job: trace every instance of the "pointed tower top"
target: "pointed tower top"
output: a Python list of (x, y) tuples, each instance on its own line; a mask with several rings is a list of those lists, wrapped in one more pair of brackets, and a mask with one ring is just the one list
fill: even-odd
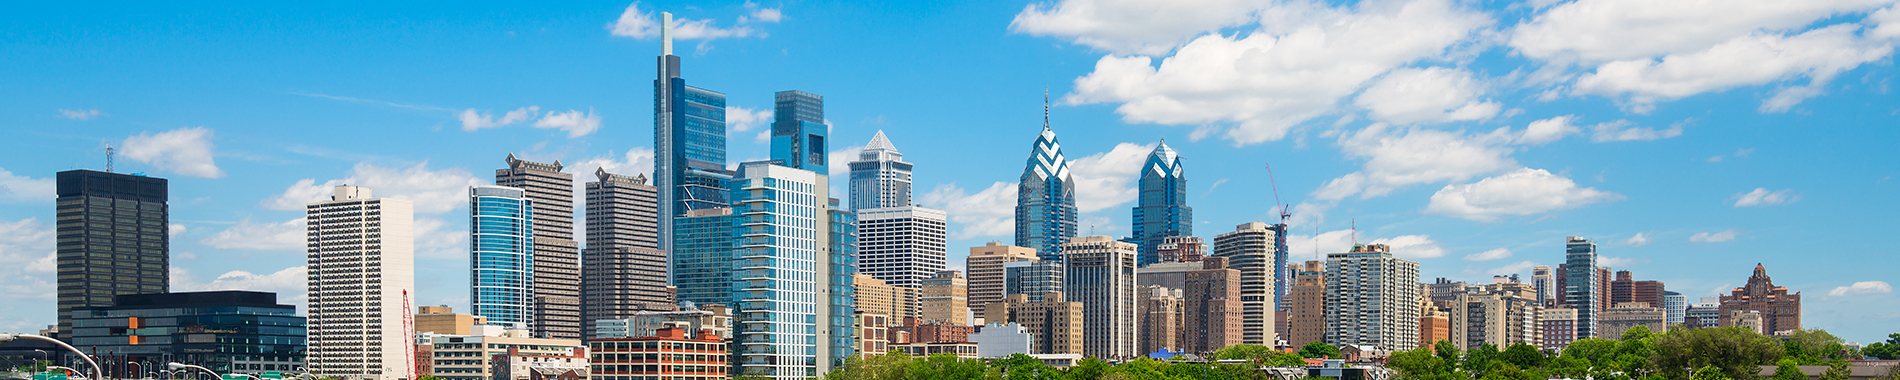
[(1757, 277), (1766, 277), (1765, 268), (1761, 263), (1758, 263), (1754, 270), (1753, 276)]
[(662, 22), (661, 35), (663, 50), (663, 56), (669, 55), (673, 55), (672, 26), (672, 14), (669, 12), (662, 12)]
[(882, 130), (879, 130), (870, 141), (863, 149), (866, 150), (896, 150), (896, 149), (886, 136)]
[(1047, 131), (1050, 129), (1049, 116), (1050, 118), (1050, 102), (1049, 91), (1047, 86), (1045, 86), (1045, 103), (1044, 112), (1045, 110), (1044, 119), (1044, 130)]

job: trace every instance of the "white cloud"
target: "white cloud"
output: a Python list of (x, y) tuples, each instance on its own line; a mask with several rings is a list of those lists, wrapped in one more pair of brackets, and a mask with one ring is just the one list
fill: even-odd
[[(741, 38), (764, 34), (747, 27), (721, 28), (715, 25), (712, 20), (695, 20), (675, 17), (672, 35), (675, 40), (692, 40), (696, 39), (707, 40), (722, 38)], [(612, 35), (640, 39), (656, 37), (660, 35), (662, 26), (660, 21), (655, 14), (638, 10), (638, 3), (633, 3), (626, 8), (616, 21), (606, 26)], [(776, 9), (772, 9), (769, 16), (774, 16), (773, 21), (783, 16)], [(759, 18), (758, 12), (754, 12), (754, 18)]]
[(173, 223), (168, 226), (168, 234), (174, 241), (179, 236), (187, 232), (188, 229), (186, 225), (175, 223)]
[(1325, 254), (1348, 252), (1352, 244), (1352, 230), (1335, 230), (1321, 233), (1316, 236), (1311, 235), (1289, 234), (1288, 239), (1288, 251), (1290, 256), (1289, 261), (1324, 260)]
[(1519, 274), (1527, 272), (1540, 264), (1533, 261), (1522, 261), (1491, 269), (1484, 273), (1498, 275), (1504, 275)]
[(1707, 232), (1701, 232), (1691, 235), (1690, 242), (1723, 242), (1732, 240), (1742, 233), (1739, 229), (1732, 229), (1713, 233)]
[(1354, 99), (1356, 104), (1369, 110), (1372, 118), (1397, 124), (1436, 123), (1487, 119), (1497, 115), (1502, 109), (1501, 103), (1478, 99), (1486, 93), (1485, 85), (1474, 78), (1471, 73), (1461, 69), (1433, 67), (1424, 69), (1404, 68), (1390, 71)]
[(479, 112), (472, 108), (464, 110), (457, 114), (457, 118), (461, 122), (463, 131), (475, 131), (481, 129), (500, 127), (532, 119), (540, 111), (538, 106), (521, 107), (506, 113), (498, 120), (491, 114)]
[(1644, 233), (1638, 233), (1623, 242), (1625, 244), (1638, 247), (1651, 243), (1651, 239)]
[[(1409, 63), (1438, 56), (1493, 21), (1481, 12), (1466, 9), (1450, 0), (1413, 0), (1400, 3), (1376, 2), (1338, 8), (1306, 1), (1275, 3), (1262, 9), (1257, 20), (1258, 28), (1243, 35), (1208, 34), (1195, 38), (1158, 63), (1153, 56), (1105, 56), (1098, 61), (1093, 72), (1075, 80), (1075, 92), (1063, 98), (1068, 104), (1121, 103), (1116, 109), (1126, 122), (1200, 126), (1230, 124), (1223, 136), (1241, 145), (1282, 139), (1294, 125), (1334, 110), (1338, 101), (1362, 89), (1370, 80)], [(1150, 23), (1178, 21), (1168, 12), (1135, 13), (1141, 18), (1100, 27), (1148, 34)], [(1193, 8), (1172, 3), (1154, 3), (1156, 8)], [(1196, 21), (1200, 28), (1213, 27), (1205, 21)]]
[(192, 177), (209, 178), (221, 178), (226, 174), (216, 166), (212, 152), (214, 146), (209, 140), (213, 134), (213, 130), (203, 127), (195, 127), (172, 130), (153, 135), (148, 132), (126, 138), (119, 151), (120, 155), (131, 160), (149, 164), (158, 169)]
[(1799, 196), (1794, 194), (1792, 189), (1784, 189), (1776, 191), (1771, 191), (1765, 188), (1758, 188), (1750, 192), (1737, 194), (1732, 198), (1736, 200), (1733, 205), (1735, 208), (1745, 207), (1775, 205), (1795, 202), (1800, 200)]
[(1631, 126), (1628, 121), (1620, 121), (1602, 123), (1592, 126), (1592, 142), (1637, 141), (1649, 141), (1676, 137), (1682, 135), (1684, 123), (1676, 123), (1669, 128), (1661, 130)]
[[(453, 225), (440, 218), (420, 217), (415, 220), (414, 230), (415, 238), (414, 245), (417, 257), (427, 259), (466, 259), (468, 255), (468, 234), (466, 222)], [(576, 228), (577, 239), (585, 240), (584, 228)], [(576, 207), (577, 211), (583, 207)]]
[(1205, 198), (1217, 189), (1221, 185), (1228, 182), (1231, 179), (1227, 178), (1221, 178), (1210, 184), (1208, 188), (1200, 198)]
[(16, 175), (0, 167), (0, 199), (24, 202), (49, 202), (55, 199), (57, 190), (55, 181), (51, 178), (36, 178)]
[(1579, 187), (1571, 180), (1540, 169), (1521, 168), (1505, 174), (1462, 185), (1448, 185), (1434, 194), (1425, 212), (1479, 221), (1493, 221), (1504, 215), (1528, 215), (1579, 207), (1593, 203), (1620, 200), (1622, 196), (1611, 192)]
[(658, 36), (660, 32), (661, 26), (652, 13), (639, 11), (637, 2), (628, 6), (614, 23), (609, 24), (607, 28), (612, 35), (642, 39)]
[(740, 16), (739, 20), (741, 23), (750, 22), (765, 22), (774, 23), (779, 22), (783, 19), (783, 15), (780, 9), (776, 8), (762, 8), (756, 3), (748, 1), (744, 5), (749, 11), (749, 18), (746, 16)]
[(749, 131), (755, 128), (768, 126), (773, 121), (774, 111), (770, 109), (753, 109), (735, 106), (728, 106), (725, 113), (729, 134)]
[[(595, 114), (591, 108), (586, 113), (576, 110), (570, 110), (566, 112), (548, 112), (532, 126), (536, 128), (553, 128), (568, 132), (568, 138), (575, 138), (587, 135), (599, 129), (601, 125), (601, 117)], [(513, 111), (507, 116), (514, 116)]]
[(1385, 195), (1396, 189), (1409, 185), (1460, 180), (1517, 167), (1517, 163), (1507, 156), (1512, 150), (1501, 145), (1510, 138), (1498, 135), (1467, 136), (1463, 133), (1416, 128), (1388, 133), (1389, 126), (1374, 124), (1354, 133), (1340, 136), (1341, 150), (1349, 156), (1367, 160), (1361, 170), (1332, 180), (1313, 192), (1313, 196), (1323, 200), (1338, 200), (1357, 194), (1365, 198)]
[(1516, 141), (1521, 144), (1541, 145), (1556, 141), (1568, 136), (1582, 132), (1580, 128), (1571, 124), (1575, 119), (1575, 115), (1566, 115), (1531, 122)]
[(1672, 54), (1656, 59), (1646, 57), (1608, 62), (1576, 80), (1575, 93), (1601, 95), (1619, 99), (1630, 110), (1644, 114), (1657, 102), (1742, 86), (1772, 83), (1804, 77), (1809, 78), (1807, 86), (1786, 87), (1762, 105), (1761, 112), (1781, 112), (1821, 92), (1819, 88), (1839, 73), (1889, 56), (1893, 46), (1885, 41), (1864, 39), (1855, 34), (1861, 28), (1855, 24), (1839, 24), (1794, 35), (1756, 33), (1740, 36), (1705, 49)]
[(1647, 262), (1647, 259), (1601, 256), (1598, 261), (1600, 266), (1616, 268), (1621, 267), (1627, 267), (1642, 262)]
[(965, 239), (981, 237), (1014, 236), (1014, 210), (1017, 199), (1017, 184), (1013, 183), (996, 182), (989, 187), (972, 194), (953, 183), (941, 185), (917, 198), (917, 203), (929, 207), (947, 211), (950, 221), (960, 226), (952, 235), (952, 239)]
[(414, 204), (416, 214), (444, 213), (467, 205), (467, 188), (487, 183), (476, 179), (469, 171), (457, 168), (429, 170), (426, 162), (405, 168), (392, 168), (379, 166), (365, 162), (356, 164), (347, 176), (341, 179), (334, 179), (318, 184), (312, 179), (299, 180), (277, 196), (262, 201), (261, 206), (269, 209), (286, 210), (303, 210), (307, 204), (328, 200), (335, 186), (346, 184), (356, 186), (369, 187), (375, 197), (409, 200)]
[(1701, 50), (1753, 32), (1797, 29), (1809, 25), (1817, 20), (1839, 14), (1869, 11), (1891, 3), (1891, 0), (1820, 0), (1800, 1), (1754, 0), (1656, 2), (1641, 0), (1579, 0), (1558, 5), (1511, 29), (1508, 44), (1526, 57), (1563, 62), (1599, 62), (1642, 58)]
[(1490, 250), (1465, 256), (1463, 260), (1470, 261), (1488, 261), (1513, 257), (1513, 252), (1506, 248), (1498, 248)]
[(1882, 281), (1863, 281), (1856, 282), (1850, 286), (1844, 286), (1838, 287), (1829, 292), (1830, 296), (1840, 297), (1842, 296), (1862, 294), (1886, 294), (1892, 292), (1892, 288), (1889, 283)]
[(97, 109), (87, 109), (75, 110), (59, 109), (61, 116), (65, 118), (83, 121), (106, 115)]
[(1098, 153), (1071, 160), (1070, 165), (1076, 187), (1076, 205), (1080, 213), (1090, 213), (1125, 204), (1134, 200), (1138, 192), (1136, 186), (1143, 163), (1156, 146), (1156, 143), (1138, 144), (1124, 142), (1118, 144), (1107, 152)]
[(1405, 235), (1384, 239), (1374, 239), (1368, 244), (1382, 244), (1387, 245), (1393, 255), (1399, 258), (1411, 260), (1440, 257), (1445, 255), (1448, 251), (1441, 247), (1427, 235)]
[[(1353, 230), (1336, 230), (1322, 233), (1316, 237), (1307, 235), (1289, 234), (1288, 239), (1289, 253), (1295, 257), (1303, 258), (1315, 252), (1322, 258), (1327, 254), (1348, 252), (1352, 247)], [(1382, 244), (1387, 245), (1394, 257), (1411, 260), (1441, 257), (1449, 252), (1425, 235), (1403, 235), (1390, 238), (1383, 238), (1359, 242), (1363, 244)]]
[(1122, 54), (1163, 55), (1194, 36), (1252, 22), (1266, 3), (1252, 0), (1190, 0), (1167, 2), (1132, 0), (1062, 0), (1055, 4), (1044, 5), (1032, 2), (1016, 15), (1010, 26), (1011, 32), (1070, 39), (1075, 43)]
[[(853, 145), (827, 152), (826, 158), (828, 171), (827, 175), (831, 178), (829, 182), (832, 187), (830, 191), (832, 198), (836, 198), (847, 205), (849, 201), (847, 193), (849, 185), (848, 177), (850, 170), (848, 163), (857, 159), (863, 148), (863, 145)], [(837, 140), (833, 139), (834, 147)]]
[(174, 266), (170, 269), (171, 285), (174, 291), (206, 291), (229, 290), (261, 291), (276, 293), (280, 303), (297, 306), (301, 311), (307, 302), (307, 283), (306, 278), (308, 274), (306, 266), (301, 265), (262, 275), (240, 270), (228, 271), (207, 283), (201, 282), (185, 268)]
[(305, 220), (301, 217), (283, 222), (271, 222), (257, 223), (246, 217), (234, 225), (213, 235), (200, 240), (198, 243), (220, 249), (274, 251), (301, 251), (305, 249), (307, 236)]
[(45, 312), (52, 314), (51, 304), (54, 298), (56, 288), (53, 282), (55, 269), (55, 232), (53, 226), (41, 223), (35, 217), (17, 221), (0, 221), (0, 263), (11, 263), (0, 267), (0, 277), (9, 279), (0, 283), (0, 305), (22, 305), (43, 303), (47, 305)]

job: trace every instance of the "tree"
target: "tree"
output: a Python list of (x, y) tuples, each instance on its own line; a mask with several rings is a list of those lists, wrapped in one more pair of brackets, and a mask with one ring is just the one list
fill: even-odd
[(1432, 348), (1420, 347), (1412, 350), (1402, 351), (1393, 353), (1387, 360), (1387, 366), (1399, 372), (1400, 378), (1412, 380), (1462, 380), (1471, 378), (1455, 368), (1455, 362), (1447, 361), (1436, 355)]
[(1320, 342), (1312, 342), (1301, 348), (1299, 353), (1301, 357), (1318, 359), (1322, 358), (1341, 359), (1341, 354), (1339, 348)]
[(1022, 354), (1015, 354), (992, 362), (989, 364), (1000, 371), (1000, 378), (1004, 380), (1055, 380), (1061, 378), (1062, 371), (1044, 364), (1041, 360)]
[(1463, 363), (1461, 363), (1460, 368), (1481, 378), (1494, 368), (1500, 353), (1496, 346), (1490, 343), (1485, 343), (1476, 348), (1465, 353)]
[(1259, 360), (1278, 355), (1272, 348), (1260, 345), (1250, 344), (1237, 344), (1225, 347), (1216, 350), (1212, 355), (1217, 360)]
[(1799, 363), (1794, 360), (1784, 358), (1777, 363), (1777, 368), (1773, 375), (1773, 380), (1807, 380), (1807, 376), (1799, 369)]
[(1888, 339), (1884, 342), (1875, 342), (1865, 346), (1862, 350), (1862, 354), (1871, 357), (1887, 360), (1891, 360), (1900, 359), (1900, 333), (1889, 334)]
[(1819, 378), (1821, 380), (1848, 380), (1851, 376), (1851, 370), (1848, 363), (1844, 361), (1834, 361), (1829, 364), (1829, 369), (1824, 372)]
[(1795, 359), (1805, 365), (1821, 365), (1830, 360), (1840, 360), (1846, 358), (1841, 354), (1844, 350), (1844, 340), (1820, 329), (1797, 329), (1783, 343), (1784, 355)]
[(1768, 365), (1778, 362), (1782, 357), (1782, 347), (1771, 339), (1747, 329), (1731, 326), (1674, 331), (1655, 337), (1655, 351), (1650, 360), (1650, 366), (1667, 379), (1678, 380), (1692, 377), (1685, 369), (1694, 367), (1699, 371), (1706, 367), (1712, 367), (1722, 372), (1727, 379), (1750, 380), (1756, 378), (1761, 365)]
[(1719, 368), (1712, 366), (1704, 366), (1695, 371), (1691, 377), (1691, 380), (1733, 380), (1733, 378), (1729, 377), (1724, 371)]
[(1433, 344), (1433, 351), (1435, 355), (1446, 363), (1455, 365), (1458, 362), (1461, 355), (1461, 349), (1456, 345), (1447, 340), (1440, 340)]
[(1546, 364), (1547, 358), (1538, 348), (1524, 343), (1520, 342), (1511, 345), (1500, 355), (1500, 359), (1504, 362), (1518, 367), (1522, 369), (1543, 368)]

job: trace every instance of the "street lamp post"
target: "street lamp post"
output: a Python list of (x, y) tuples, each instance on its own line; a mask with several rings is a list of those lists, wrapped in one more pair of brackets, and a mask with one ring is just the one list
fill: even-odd
[(141, 363), (133, 361), (128, 361), (127, 364), (135, 366), (134, 375), (136, 376), (143, 377), (144, 373)]
[(0, 343), (9, 342), (21, 338), (25, 338), (45, 341), (54, 343), (66, 349), (78, 354), (83, 359), (92, 366), (93, 372), (92, 380), (103, 380), (101, 368), (92, 358), (76, 348), (60, 340), (42, 336), (30, 334), (16, 333), (0, 333)]
[(212, 375), (214, 379), (220, 379), (222, 376), (213, 371), (201, 366), (192, 365), (174, 362), (167, 364), (167, 367), (175, 370), (194, 369), (199, 370)]

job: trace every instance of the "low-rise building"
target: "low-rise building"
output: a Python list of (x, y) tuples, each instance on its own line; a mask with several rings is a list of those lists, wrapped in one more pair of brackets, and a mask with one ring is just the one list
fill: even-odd
[(419, 306), (414, 321), (414, 330), (418, 333), (425, 333), (430, 332), (447, 335), (484, 335), (477, 329), (487, 324), (485, 317), (469, 314), (456, 314), (449, 306)]
[(862, 357), (867, 357), (875, 355), (884, 355), (890, 351), (889, 345), (891, 340), (890, 331), (890, 316), (882, 314), (859, 311), (855, 314), (854, 323), (854, 348), (857, 354)]
[(962, 359), (979, 359), (978, 344), (971, 342), (936, 342), (932, 343), (920, 342), (915, 342), (894, 346), (894, 348), (902, 350), (912, 356), (920, 357), (941, 354), (953, 354)]
[(576, 366), (583, 368), (587, 366), (587, 348), (580, 340), (568, 339), (531, 338), (528, 330), (507, 330), (498, 336), (478, 336), (434, 335), (432, 339), (432, 375), (445, 380), (528, 380), (536, 363), (544, 363), (550, 367), (566, 368)]
[(982, 326), (976, 333), (969, 336), (969, 341), (978, 344), (978, 356), (982, 358), (1001, 358), (1010, 356), (1014, 354), (1032, 354), (1035, 340), (1026, 327), (1016, 323), (1003, 323), (999, 322)]
[[(258, 374), (267, 371), (287, 371), (304, 367), (306, 355), (306, 318), (295, 314), (296, 306), (279, 304), (275, 293), (243, 291), (193, 292), (115, 295), (111, 307), (75, 307), (71, 312), (72, 332), (63, 332), (61, 338), (85, 353), (110, 358), (114, 362), (140, 363), (136, 366), (107, 366), (141, 368), (149, 372), (163, 368), (167, 362), (180, 362), (203, 366), (220, 373)], [(106, 374), (110, 377), (122, 368), (108, 368)]]
[(1645, 326), (1653, 333), (1663, 333), (1667, 331), (1667, 324), (1666, 313), (1662, 308), (1654, 307), (1645, 302), (1624, 302), (1602, 312), (1599, 317), (1599, 326), (1603, 339), (1620, 339), (1623, 333), (1636, 326)]
[(690, 301), (681, 303), (679, 311), (634, 311), (631, 318), (607, 319), (599, 319), (594, 322), (593, 330), (595, 334), (594, 338), (630, 338), (655, 336), (658, 330), (664, 328), (678, 328), (687, 331), (692, 335), (702, 331), (709, 332), (720, 338), (731, 338), (733, 320), (726, 306), (716, 304), (699, 307)]
[(1035, 352), (1040, 354), (1061, 353), (1059, 354), (1081, 353), (1083, 329), (1083, 305), (1078, 302), (1067, 302), (1061, 292), (1051, 292), (1042, 296), (1042, 301), (1032, 303), (1027, 296), (1022, 294), (1010, 294), (1001, 302), (991, 303), (986, 307), (985, 320), (996, 322), (1013, 322), (1024, 326), (1035, 339)]
[(703, 338), (690, 338), (685, 330), (677, 328), (664, 328), (657, 331), (655, 336), (636, 338), (605, 338), (589, 340), (588, 347), (591, 351), (591, 380), (648, 380), (657, 379), (680, 380), (707, 380), (728, 378), (731, 370), (726, 340), (714, 337), (711, 333), (695, 334)]

